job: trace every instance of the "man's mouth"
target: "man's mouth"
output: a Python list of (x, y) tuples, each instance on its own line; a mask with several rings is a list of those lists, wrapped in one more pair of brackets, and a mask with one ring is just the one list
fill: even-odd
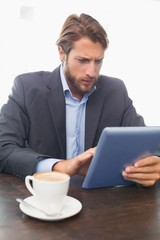
[(92, 85), (93, 83), (93, 79), (83, 79), (82, 82), (84, 85)]

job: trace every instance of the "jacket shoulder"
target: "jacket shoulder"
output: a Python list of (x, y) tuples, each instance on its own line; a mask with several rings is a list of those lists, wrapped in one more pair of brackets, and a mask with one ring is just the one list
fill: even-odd
[(108, 76), (102, 75), (100, 75), (99, 80), (97, 82), (97, 89), (106, 91), (106, 89), (108, 90), (112, 90), (116, 89), (115, 90), (119, 88), (120, 89), (126, 89), (126, 87), (123, 81), (124, 80), (122, 80), (118, 78)]
[(33, 87), (40, 88), (42, 86), (47, 86), (50, 82), (51, 79), (57, 79), (59, 75), (59, 67), (57, 68), (51, 72), (52, 71), (42, 71), (30, 72), (17, 75), (14, 80), (14, 87), (21, 85), (25, 87), (26, 88), (35, 88)]

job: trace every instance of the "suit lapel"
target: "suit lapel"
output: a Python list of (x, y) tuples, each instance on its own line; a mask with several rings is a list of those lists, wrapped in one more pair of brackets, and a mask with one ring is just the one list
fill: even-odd
[(100, 117), (103, 105), (104, 99), (100, 92), (101, 92), (100, 90), (96, 89), (96, 90), (89, 98), (87, 104), (86, 113), (86, 117), (85, 134), (85, 148), (86, 150), (93, 146), (94, 141), (96, 134), (97, 129)]
[(46, 96), (51, 113), (55, 127), (61, 150), (61, 153), (62, 151), (64, 157), (66, 157), (66, 135), (65, 116), (65, 100), (59, 74), (59, 69), (56, 69), (51, 75), (48, 81), (47, 87), (48, 89)]

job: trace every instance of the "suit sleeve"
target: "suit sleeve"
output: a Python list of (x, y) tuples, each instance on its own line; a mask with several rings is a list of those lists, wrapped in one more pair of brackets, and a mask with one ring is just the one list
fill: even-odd
[(46, 158), (51, 156), (44, 156), (37, 152), (29, 148), (26, 143), (27, 136), (29, 129), (29, 120), (27, 116), (27, 113), (25, 109), (25, 94), (20, 75), (15, 80), (12, 88), (12, 92), (8, 99), (8, 102), (2, 106), (0, 117), (0, 172), (4, 172), (23, 178), (27, 175), (31, 175), (35, 172), (36, 166), (39, 160), (37, 158), (42, 157)]

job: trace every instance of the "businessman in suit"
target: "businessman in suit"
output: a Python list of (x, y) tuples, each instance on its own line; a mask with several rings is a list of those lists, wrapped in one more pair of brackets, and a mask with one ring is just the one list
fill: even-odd
[[(85, 175), (91, 160), (96, 150), (96, 146), (103, 129), (109, 126), (145, 126), (143, 117), (139, 115), (133, 105), (132, 101), (129, 97), (125, 86), (122, 80), (102, 75), (100, 73), (105, 51), (108, 46), (108, 38), (105, 31), (98, 21), (86, 14), (78, 15), (70, 15), (66, 20), (63, 26), (59, 37), (57, 43), (61, 64), (52, 72), (45, 72), (45, 71), (22, 74), (16, 77), (7, 103), (2, 106), (0, 118), (0, 171), (23, 178), (27, 175), (33, 174), (34, 172), (55, 170), (65, 172), (71, 175), (80, 174)], [(141, 160), (134, 166), (130, 166), (125, 169), (122, 174), (124, 178), (146, 186), (154, 185), (159, 178), (160, 174), (160, 159), (156, 156), (152, 156)]]

